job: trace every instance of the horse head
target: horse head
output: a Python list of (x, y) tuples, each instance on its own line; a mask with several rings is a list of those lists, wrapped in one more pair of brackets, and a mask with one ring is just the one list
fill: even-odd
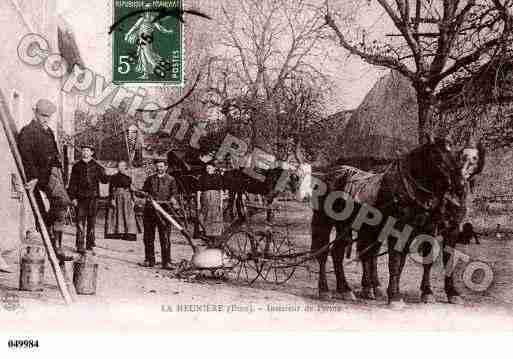
[(464, 181), (471, 181), (477, 174), (481, 173), (484, 167), (485, 159), (485, 149), (483, 145), (480, 141), (478, 142), (471, 138), (466, 144), (459, 152), (457, 155), (457, 161), (458, 169)]
[(457, 222), (462, 220), (466, 212), (466, 201), (468, 193), (472, 190), (474, 183), (475, 176), (483, 171), (485, 160), (485, 150), (482, 143), (471, 139), (459, 151), (455, 152), (455, 164), (457, 180), (456, 185), (453, 187), (452, 192), (446, 195), (446, 199), (454, 198), (458, 201), (446, 201), (445, 205), (442, 212), (449, 214), (445, 218), (444, 224), (449, 227), (461, 224)]
[[(451, 193), (459, 193), (462, 188), (461, 176), (451, 146), (451, 141), (447, 138), (430, 138), (429, 141), (411, 152), (407, 156), (407, 161), (409, 165), (411, 177), (412, 177), (417, 189), (429, 196), (434, 206), (438, 206), (444, 197)], [(457, 199), (451, 198), (450, 200), (456, 203)]]

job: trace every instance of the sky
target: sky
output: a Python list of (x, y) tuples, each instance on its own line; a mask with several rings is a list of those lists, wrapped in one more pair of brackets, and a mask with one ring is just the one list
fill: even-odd
[[(95, 72), (104, 75), (108, 81), (111, 77), (111, 64), (110, 35), (108, 35), (108, 28), (112, 23), (111, 1), (99, 0), (78, 1), (74, 0), (58, 0), (58, 13), (67, 21), (74, 33), (83, 59), (86, 65)], [(366, 94), (371, 88), (378, 78), (384, 74), (383, 70), (366, 64), (355, 57), (346, 60), (346, 52), (335, 48), (326, 50), (334, 51), (335, 57), (340, 56), (341, 61), (332, 61), (324, 68), (334, 81), (336, 89), (332, 98), (327, 105), (327, 112), (332, 113), (346, 109), (354, 109), (360, 104)]]

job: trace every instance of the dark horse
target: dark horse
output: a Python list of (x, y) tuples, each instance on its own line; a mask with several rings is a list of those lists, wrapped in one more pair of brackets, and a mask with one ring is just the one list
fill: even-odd
[[(230, 170), (223, 173), (223, 189), (230, 190), (230, 200), (228, 204), (228, 209), (233, 218), (235, 208), (239, 218), (244, 218), (246, 214), (243, 207), (242, 198), (245, 193), (255, 194), (263, 196), (266, 206), (270, 206), (278, 194), (288, 189), (293, 193), (297, 192), (299, 185), (300, 178), (295, 171), (278, 166), (270, 169), (259, 169), (254, 172), (244, 168)], [(268, 211), (268, 219), (272, 218), (272, 211)]]
[(262, 195), (267, 205), (270, 205), (278, 194), (288, 189), (295, 194), (299, 185), (299, 177), (295, 170), (290, 169), (278, 162), (276, 167), (268, 169), (251, 169), (243, 168), (224, 171), (218, 171), (213, 175), (207, 175), (205, 168), (207, 165), (198, 160), (196, 164), (190, 164), (185, 161), (176, 155), (173, 151), (169, 151), (167, 156), (169, 168), (169, 173), (175, 177), (180, 191), (185, 194), (192, 195), (197, 191), (212, 190), (228, 190), (230, 194), (229, 198), (228, 209), (233, 218), (235, 208), (239, 218), (245, 217), (242, 201), (243, 194), (248, 193)]
[[(476, 176), (482, 172), (485, 162), (485, 150), (483, 144), (470, 140), (458, 154), (456, 158), (458, 171), (460, 175), (460, 185), (456, 187), (455, 195), (458, 203), (447, 201), (444, 213), (438, 224), (440, 233), (444, 239), (442, 245), (443, 261), (445, 265), (450, 261), (451, 253), (445, 248), (454, 248), (458, 242), (460, 237), (460, 232), (467, 210), (466, 206), (467, 198), (471, 191)], [(426, 263), (424, 267), (421, 289), (422, 293), (422, 301), (426, 303), (432, 303), (436, 301), (433, 295), (430, 282), (430, 274), (433, 263)], [(446, 294), (450, 303), (457, 304), (462, 304), (463, 302), (453, 283), (453, 276), (446, 276), (444, 285)]]
[[(388, 245), (389, 261), (389, 275), (388, 297), (389, 303), (401, 302), (399, 283), (407, 255), (413, 240), (418, 234), (436, 234), (438, 224), (442, 224), (447, 217), (446, 209), (450, 204), (455, 208), (461, 206), (454, 194), (463, 193), (463, 179), (459, 166), (446, 141), (442, 139), (430, 140), (427, 144), (420, 146), (391, 164), (383, 174), (374, 175), (346, 166), (331, 170), (323, 176), (324, 181), (317, 183), (312, 196), (314, 212), (312, 219), (312, 251), (327, 248), (332, 227), (336, 227), (337, 237), (331, 249), (337, 285), (336, 296), (343, 299), (355, 299), (354, 295), (346, 280), (343, 265), (343, 256), (347, 241), (342, 240), (354, 230), (358, 231), (357, 247), (363, 268), (362, 285), (362, 296), (372, 299), (380, 294), (377, 270), (377, 257), (382, 243), (386, 240)], [(329, 251), (324, 251), (317, 257), (320, 266), (319, 283), (319, 293), (321, 297), (329, 296), (325, 267)], [(446, 280), (445, 289), (449, 298), (456, 296), (451, 278)], [(423, 278), (421, 288), (423, 296), (432, 295), (427, 280)], [(424, 242), (418, 249), (421, 254), (429, 253), (428, 243)], [(424, 264), (425, 273), (431, 269), (431, 264)], [(352, 202), (352, 211), (346, 212)], [(445, 255), (443, 260), (446, 265), (448, 260)]]
[(183, 194), (192, 195), (198, 190), (199, 184), (199, 179), (205, 172), (206, 164), (202, 162), (198, 156), (189, 155), (188, 158), (182, 158), (173, 151), (171, 149), (167, 154), (168, 173), (174, 177), (177, 183), (178, 191)]

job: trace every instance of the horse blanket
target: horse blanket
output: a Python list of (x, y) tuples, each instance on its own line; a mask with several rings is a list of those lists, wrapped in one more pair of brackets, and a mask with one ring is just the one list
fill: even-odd
[(362, 203), (373, 204), (375, 203), (384, 175), (384, 173), (377, 174), (361, 170), (351, 166), (341, 166), (335, 168), (324, 177), (329, 181), (327, 183), (329, 191), (342, 191), (350, 195), (355, 200)]

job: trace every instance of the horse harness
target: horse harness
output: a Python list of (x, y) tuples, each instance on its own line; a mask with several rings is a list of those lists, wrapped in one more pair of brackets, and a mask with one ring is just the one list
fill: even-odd
[[(394, 191), (393, 202), (396, 207), (402, 203), (405, 208), (409, 208), (413, 209), (413, 216), (406, 216), (405, 220), (412, 217), (414, 223), (423, 227), (426, 225), (427, 220), (431, 219), (435, 236), (440, 226), (444, 220), (447, 206), (449, 204), (457, 207), (461, 207), (460, 201), (449, 194), (447, 191), (438, 199), (436, 193), (419, 183), (404, 167), (404, 162), (399, 159), (395, 161), (400, 179), (400, 183), (403, 191)], [(425, 194), (429, 197), (427, 200), (419, 198), (419, 193)]]

